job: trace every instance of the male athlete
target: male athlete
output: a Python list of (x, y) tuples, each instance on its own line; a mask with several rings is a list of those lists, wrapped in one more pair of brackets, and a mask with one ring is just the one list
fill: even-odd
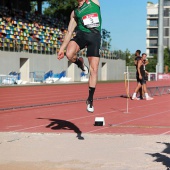
[[(141, 51), (140, 50), (136, 50), (135, 55), (136, 57), (135, 58), (134, 63), (136, 67), (136, 76), (137, 82), (138, 84), (137, 73), (137, 68), (138, 62), (141, 58), (140, 53), (141, 55)], [(142, 87), (139, 89), (139, 93), (140, 95), (139, 99), (143, 99)]]
[(136, 56), (134, 62), (134, 63), (137, 68), (137, 64), (138, 62), (141, 58), (140, 53), (141, 55), (141, 51), (140, 50), (136, 50), (135, 55)]
[[(78, 7), (74, 10), (72, 11), (68, 28), (68, 31), (65, 36), (64, 41), (58, 53), (58, 58), (59, 60), (63, 58), (64, 56), (64, 51), (66, 48), (66, 55), (69, 61), (76, 64), (85, 74), (88, 74), (90, 68), (89, 83), (89, 95), (86, 102), (87, 106), (87, 111), (90, 112), (94, 112), (93, 101), (93, 97), (95, 90), (97, 81), (98, 69), (99, 61), (100, 57), (99, 52), (101, 40), (101, 15), (99, 1), (97, 0), (77, 0), (78, 2)], [(76, 52), (86, 47), (87, 47), (87, 54), (89, 65), (89, 70), (88, 68), (84, 63), (83, 58), (77, 58), (76, 54), (78, 53)], [(73, 32), (74, 31), (77, 26), (77, 31), (76, 36), (72, 39), (71, 39)]]
[(146, 62), (145, 64), (146, 60), (146, 56), (148, 56), (144, 53), (143, 53), (141, 58), (138, 62), (137, 67), (137, 81), (138, 83), (134, 93), (133, 92), (132, 100), (139, 100), (136, 96), (136, 94), (141, 87), (142, 87), (143, 90), (145, 94), (146, 100), (152, 100), (153, 98), (148, 95), (146, 84), (145, 76), (146, 72), (145, 68)]

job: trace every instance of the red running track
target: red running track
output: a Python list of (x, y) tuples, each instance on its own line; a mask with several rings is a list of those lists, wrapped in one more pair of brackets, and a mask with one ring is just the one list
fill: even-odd
[[(129, 99), (121, 97), (119, 96), (126, 95), (124, 83), (120, 82), (118, 83), (99, 83), (96, 89), (95, 98), (99, 100), (94, 100), (95, 113), (88, 113), (86, 110), (86, 106), (85, 101), (88, 94), (88, 85), (86, 84), (57, 85), (37, 86), (13, 87), (8, 87), (0, 88), (0, 95), (1, 97), (0, 108), (6, 108), (6, 110), (1, 110), (0, 113), (0, 132), (20, 132), (63, 133), (73, 133), (77, 134), (81, 133), (97, 133), (126, 134), (170, 134), (170, 98), (169, 94), (160, 96), (154, 96), (154, 100), (150, 101), (143, 100), (137, 101), (133, 101)], [(106, 125), (104, 126), (94, 126), (94, 121), (96, 117), (104, 117)], [(148, 82), (148, 86), (168, 86), (170, 81), (159, 82)], [(132, 93), (136, 85), (136, 82), (130, 82), (130, 92)], [(7, 110), (7, 109), (12, 107), (22, 107), (19, 109), (13, 109)], [(64, 103), (64, 101), (68, 101), (68, 103)], [(33, 106), (37, 104), (37, 108)], [(32, 105), (33, 107), (26, 107)], [(127, 102), (129, 107), (127, 108)]]

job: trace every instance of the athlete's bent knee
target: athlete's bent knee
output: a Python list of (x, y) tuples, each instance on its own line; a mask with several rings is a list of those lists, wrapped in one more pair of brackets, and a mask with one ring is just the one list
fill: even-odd
[(66, 57), (69, 59), (67, 60), (71, 60), (73, 58), (73, 54), (72, 54), (68, 51), (66, 51)]
[(67, 59), (72, 62), (75, 62), (76, 61), (75, 54), (68, 51), (67, 50), (66, 55)]

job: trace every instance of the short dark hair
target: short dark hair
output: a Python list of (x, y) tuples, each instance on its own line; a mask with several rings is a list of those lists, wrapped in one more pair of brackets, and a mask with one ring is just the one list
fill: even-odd
[(142, 53), (142, 57), (144, 55), (148, 56), (147, 55), (146, 53)]
[(136, 50), (136, 52), (140, 55), (141, 54), (141, 50)]

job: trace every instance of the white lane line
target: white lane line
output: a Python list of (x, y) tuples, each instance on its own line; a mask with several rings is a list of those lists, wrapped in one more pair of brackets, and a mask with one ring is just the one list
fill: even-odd
[[(79, 117), (71, 119), (65, 120), (67, 121), (71, 121), (83, 119), (96, 116), (100, 116), (106, 114), (112, 113), (122, 110), (120, 111), (124, 111), (127, 109), (121, 109), (123, 110), (119, 109), (121, 110), (117, 110), (105, 112), (97, 114), (91, 114), (88, 116)], [(170, 110), (165, 110), (167, 111), (155, 113), (150, 115), (134, 119), (120, 123), (113, 125), (116, 126), (121, 125), (126, 123), (131, 122), (142, 119), (153, 116), (168, 112), (170, 111)], [(42, 124), (42, 125), (27, 127), (29, 128), (24, 128), (16, 130), (15, 130), (12, 132), (17, 132), (31, 129), (38, 128), (44, 126), (46, 126), (46, 124)], [(169, 101), (164, 101), (160, 102), (147, 104), (145, 104), (145, 109), (148, 106), (150, 106), (159, 104), (168, 102), (169, 104)], [(87, 132), (87, 133), (96, 132), (94, 131), (99, 131), (99, 130), (108, 128), (109, 127), (105, 127), (92, 131)], [(129, 108), (129, 110), (136, 108), (140, 108), (144, 106), (142, 104), (141, 106), (137, 106)], [(46, 110), (44, 111), (51, 110), (51, 108)], [(54, 105), (53, 107), (55, 107)]]
[[(167, 110), (163, 112), (160, 112), (149, 115), (134, 119), (122, 122), (117, 124), (114, 124), (110, 127), (115, 127), (120, 125), (132, 122), (134, 122), (134, 121), (143, 119), (154, 116), (165, 113), (170, 112), (170, 110)], [(109, 128), (110, 126), (109, 127), (105, 127), (95, 130), (86, 132), (86, 133), (90, 133), (98, 131)]]
[(162, 135), (166, 135), (170, 133), (170, 131), (168, 131), (161, 134)]

